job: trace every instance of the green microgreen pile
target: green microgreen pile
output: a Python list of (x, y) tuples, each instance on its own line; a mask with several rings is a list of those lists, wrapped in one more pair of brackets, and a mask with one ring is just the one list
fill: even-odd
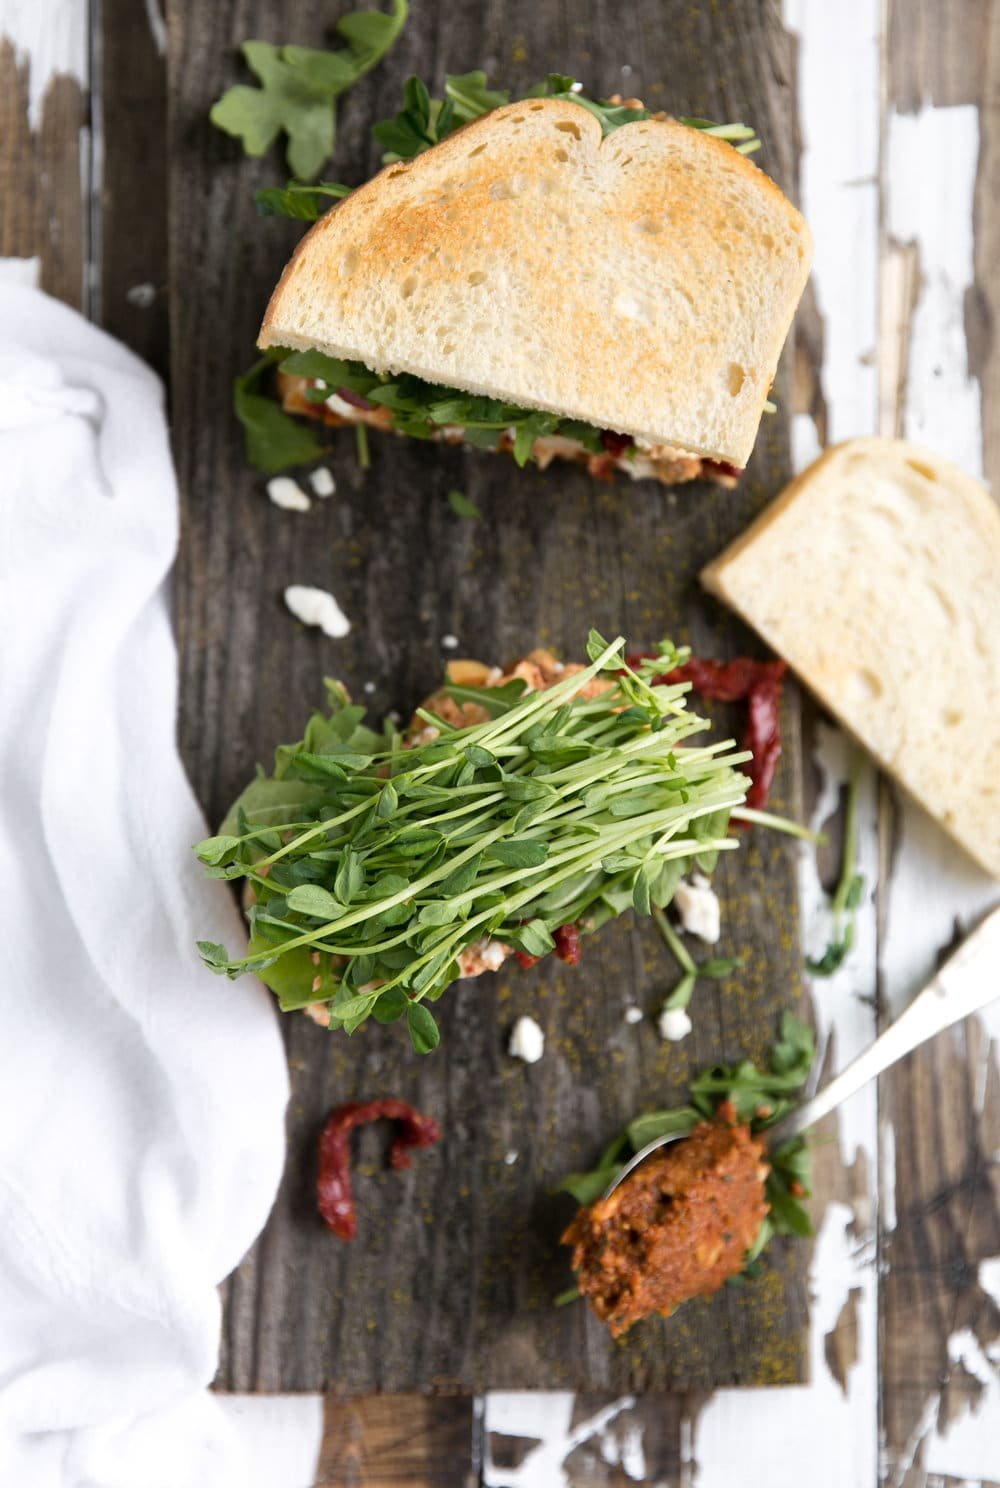
[[(782, 1016), (778, 1041), (771, 1050), (767, 1070), (760, 1069), (750, 1060), (715, 1067), (694, 1078), (689, 1087), (689, 1105), (640, 1115), (609, 1145), (592, 1171), (569, 1175), (558, 1190), (569, 1193), (582, 1205), (589, 1205), (601, 1197), (627, 1162), (648, 1143), (667, 1134), (687, 1134), (700, 1122), (712, 1119), (724, 1101), (733, 1104), (738, 1121), (747, 1122), (753, 1132), (764, 1132), (797, 1105), (815, 1058), (815, 1040), (811, 1029), (788, 1011)], [(806, 1138), (798, 1135), (767, 1155), (771, 1170), (766, 1181), (766, 1196), (770, 1207), (754, 1245), (746, 1259), (750, 1268), (773, 1235), (793, 1234), (808, 1237), (812, 1232), (809, 1216), (801, 1200), (809, 1196), (811, 1188), (810, 1158)]]
[[(329, 683), (330, 713), (313, 715), (302, 742), (278, 749), (273, 775), (260, 774), (235, 803), (219, 833), (195, 848), (210, 877), (243, 881), (252, 888), (248, 953), (233, 958), (222, 944), (199, 942), (205, 964), (230, 978), (254, 971), (276, 992), (285, 1011), (324, 1003), (331, 1027), (352, 1033), (370, 1017), (385, 1023), (405, 1018), (415, 1047), (425, 1053), (439, 1041), (430, 1007), (460, 975), (459, 953), (487, 938), (534, 958), (554, 949), (554, 931), (573, 924), (585, 935), (630, 908), (645, 916), (669, 903), (680, 879), (694, 864), (710, 872), (719, 852), (737, 846), (726, 827), (744, 799), (749, 781), (735, 768), (749, 757), (726, 741), (692, 745), (688, 740), (709, 725), (686, 708), (687, 684), (652, 684), (686, 657), (667, 642), (634, 669), (627, 665), (624, 639), (609, 643), (592, 631), (587, 648), (590, 665), (542, 692), (528, 692), (520, 678), (489, 689), (447, 683), (442, 691), (455, 702), (482, 705), (490, 714), (488, 721), (456, 728), (428, 707), (417, 711), (425, 729), (409, 740), (391, 729), (376, 734), (337, 684)], [(593, 698), (580, 695), (595, 677), (608, 685)]]

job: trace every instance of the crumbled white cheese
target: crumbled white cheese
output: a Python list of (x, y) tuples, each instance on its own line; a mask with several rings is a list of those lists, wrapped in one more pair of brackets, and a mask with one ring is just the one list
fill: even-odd
[(535, 1020), (529, 1016), (522, 1016), (516, 1022), (511, 1034), (508, 1049), (510, 1055), (530, 1064), (537, 1062), (543, 1057), (545, 1038), (543, 1030)]
[(492, 971), (497, 971), (503, 965), (509, 954), (508, 947), (501, 942), (487, 938), (481, 945), (481, 958), (485, 968)]
[(691, 883), (681, 882), (675, 892), (674, 901), (684, 929), (709, 944), (717, 942), (720, 936), (720, 903), (708, 880), (696, 873)]
[(352, 627), (331, 593), (318, 588), (300, 585), (291, 585), (284, 590), (284, 600), (291, 613), (304, 624), (319, 627), (325, 634), (334, 638), (344, 638)]
[(637, 1024), (642, 1021), (644, 1015), (641, 1009), (633, 1004), (625, 1008), (623, 1016), (626, 1023), (632, 1025)]
[(516, 1150), (509, 1150), (505, 1155), (503, 1160), (506, 1165), (510, 1166), (517, 1162), (519, 1154)]
[(458, 649), (460, 643), (458, 638), (454, 635), (449, 633), (441, 637), (441, 647), (448, 650), (454, 650)]
[(273, 504), (285, 510), (304, 512), (311, 510), (311, 499), (291, 477), (278, 476), (268, 481), (267, 486), (268, 496)]
[(570, 87), (570, 91), (574, 93), (581, 93), (583, 88), (583, 83), (574, 81)]
[(363, 685), (363, 692), (367, 695), (373, 695), (377, 690), (375, 682), (371, 681), (366, 681)]
[(659, 1017), (658, 1026), (661, 1038), (670, 1042), (680, 1041), (690, 1033), (692, 1026), (691, 1020), (686, 1010), (679, 1008), (672, 1009), (664, 1008)]
[(326, 406), (333, 412), (343, 418), (356, 422), (359, 410), (335, 393), (325, 400)]
[(310, 473), (309, 478), (313, 492), (317, 497), (324, 498), (332, 496), (336, 490), (336, 485), (333, 475), (327, 467), (319, 466)]

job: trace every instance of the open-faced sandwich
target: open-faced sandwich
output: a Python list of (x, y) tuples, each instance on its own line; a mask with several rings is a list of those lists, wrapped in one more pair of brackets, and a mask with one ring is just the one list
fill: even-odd
[(809, 271), (812, 248), (807, 226), (776, 185), (742, 154), (750, 129), (654, 115), (637, 100), (599, 104), (584, 98), (568, 78), (554, 77), (520, 103), (450, 78), (448, 98), (433, 102), (415, 78), (408, 86), (406, 108), (379, 136), (392, 147), (391, 164), (328, 211), (300, 243), (269, 303), (258, 345), (275, 354), (285, 409), (323, 419), (513, 452), (519, 463), (564, 457), (585, 462), (596, 476), (615, 470), (672, 484), (704, 476), (732, 485), (751, 452), (785, 338)]
[(247, 955), (231, 958), (223, 945), (200, 943), (207, 965), (231, 976), (254, 971), (277, 993), (283, 1010), (307, 1008), (322, 1023), (352, 1032), (370, 1016), (385, 1023), (405, 1016), (415, 1047), (426, 1053), (439, 1039), (429, 1007), (457, 978), (497, 969), (512, 955), (529, 964), (550, 952), (574, 963), (585, 937), (628, 908), (646, 914), (669, 903), (682, 876), (695, 865), (710, 872), (718, 852), (738, 845), (727, 832), (730, 816), (756, 816), (743, 806), (751, 781), (737, 769), (751, 757), (728, 741), (694, 742), (708, 724), (685, 706), (690, 681), (665, 681), (687, 657), (667, 643), (630, 667), (622, 638), (609, 644), (592, 632), (587, 666), (561, 665), (547, 653), (537, 652), (509, 672), (459, 671), (420, 709), (406, 732), (370, 730), (339, 684), (328, 683), (330, 712), (313, 716), (300, 743), (278, 749), (273, 775), (261, 774), (236, 801), (219, 833), (196, 849), (212, 875), (246, 882), (251, 936)]

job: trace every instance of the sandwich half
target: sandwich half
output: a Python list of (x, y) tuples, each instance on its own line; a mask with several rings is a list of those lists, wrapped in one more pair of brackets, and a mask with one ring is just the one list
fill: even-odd
[[(260, 348), (288, 350), (280, 365), (285, 406), (335, 422), (362, 422), (415, 435), (511, 449), (520, 462), (563, 456), (586, 460), (597, 475), (614, 468), (671, 482), (707, 475), (732, 483), (749, 458), (786, 335), (809, 272), (812, 249), (807, 225), (774, 183), (731, 144), (702, 129), (636, 108), (592, 107), (571, 94), (531, 98), (491, 110), (410, 160), (397, 160), (330, 210), (301, 241), (270, 300), (259, 338)], [(609, 127), (612, 112), (629, 120)]]

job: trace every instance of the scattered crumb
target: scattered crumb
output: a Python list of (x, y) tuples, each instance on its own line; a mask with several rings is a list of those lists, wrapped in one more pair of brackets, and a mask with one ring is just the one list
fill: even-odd
[(280, 476), (268, 480), (267, 487), (268, 496), (274, 505), (285, 510), (304, 512), (311, 510), (311, 499), (292, 478)]
[(293, 584), (284, 590), (285, 603), (290, 612), (304, 624), (319, 627), (325, 634), (334, 638), (344, 638), (352, 627), (331, 593), (314, 587)]
[(372, 681), (366, 681), (363, 685), (363, 692), (367, 695), (373, 695), (376, 691), (376, 683)]
[(529, 1016), (522, 1016), (517, 1020), (512, 1031), (508, 1047), (509, 1055), (530, 1064), (537, 1062), (542, 1058), (544, 1052), (545, 1036), (539, 1024)]
[(336, 492), (336, 484), (333, 475), (327, 467), (319, 466), (310, 473), (309, 478), (310, 484), (315, 495), (321, 498), (328, 498)]
[(625, 1008), (623, 1016), (626, 1023), (632, 1025), (640, 1023), (643, 1019), (643, 1013), (641, 1009), (633, 1004)]
[(460, 643), (458, 638), (454, 635), (449, 633), (441, 637), (441, 647), (448, 650), (456, 650)]
[(506, 1165), (510, 1166), (517, 1162), (519, 1154), (516, 1150), (510, 1150), (505, 1155), (503, 1160)]
[(131, 286), (126, 292), (126, 302), (142, 309), (149, 309), (156, 300), (156, 288), (151, 282), (143, 282)]
[(690, 883), (683, 882), (678, 885), (673, 901), (677, 909), (683, 929), (710, 944), (716, 943), (720, 936), (721, 925), (720, 904), (707, 878), (700, 874), (694, 874)]
[(685, 1009), (670, 1009), (664, 1008), (659, 1017), (658, 1024), (660, 1035), (665, 1041), (675, 1042), (684, 1039), (690, 1032), (692, 1028), (691, 1019)]

